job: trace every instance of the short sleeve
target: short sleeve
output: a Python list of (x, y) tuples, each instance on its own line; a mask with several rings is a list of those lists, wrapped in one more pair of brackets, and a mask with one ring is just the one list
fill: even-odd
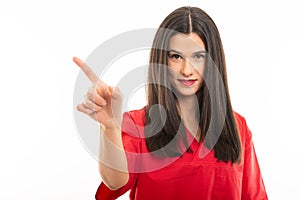
[(242, 199), (245, 200), (263, 200), (268, 199), (265, 188), (260, 169), (255, 151), (254, 145), (252, 139), (252, 134), (247, 125), (245, 120), (243, 119), (241, 131), (242, 129), (244, 137), (245, 142), (244, 149), (243, 165), (244, 165), (243, 171), (242, 188)]
[(131, 190), (130, 194), (131, 198), (129, 199), (133, 199), (132, 196), (133, 196), (135, 191), (134, 190), (137, 177), (137, 173), (133, 173), (135, 172), (131, 169), (134, 169), (136, 164), (135, 159), (133, 155), (140, 152), (141, 139), (139, 136), (138, 126), (137, 126), (135, 121), (131, 116), (129, 112), (125, 112), (123, 115), (122, 128), (122, 137), (123, 145), (125, 150), (127, 161), (129, 173), (129, 179), (127, 183), (122, 187), (116, 190), (110, 190), (102, 181), (96, 193), (95, 198), (97, 200), (111, 200), (116, 199), (128, 191)]

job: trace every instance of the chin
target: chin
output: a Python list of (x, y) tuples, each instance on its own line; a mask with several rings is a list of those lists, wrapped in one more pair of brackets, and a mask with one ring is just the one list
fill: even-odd
[(182, 84), (174, 83), (173, 81), (172, 88), (174, 92), (176, 96), (177, 95), (178, 95), (182, 97), (186, 97), (194, 95), (199, 91), (202, 86), (202, 84), (198, 84), (200, 83), (194, 85), (190, 87), (186, 87), (181, 85)]
[(186, 97), (190, 96), (195, 95), (197, 91), (195, 89), (191, 88), (188, 89), (184, 88), (176, 88), (175, 93), (175, 94), (183, 97), (186, 96)]

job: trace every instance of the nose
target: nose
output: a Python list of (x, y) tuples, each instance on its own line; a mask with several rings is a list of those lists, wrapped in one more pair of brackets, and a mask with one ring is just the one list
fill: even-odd
[(192, 75), (193, 73), (194, 68), (193, 67), (192, 63), (186, 59), (184, 59), (183, 65), (181, 67), (180, 72), (183, 76), (188, 77)]

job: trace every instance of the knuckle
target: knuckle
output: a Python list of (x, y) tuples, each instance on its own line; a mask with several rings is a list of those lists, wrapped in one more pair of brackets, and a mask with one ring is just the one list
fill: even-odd
[(93, 99), (95, 98), (95, 93), (94, 95), (93, 91), (88, 91), (87, 94), (87, 98), (92, 100)]

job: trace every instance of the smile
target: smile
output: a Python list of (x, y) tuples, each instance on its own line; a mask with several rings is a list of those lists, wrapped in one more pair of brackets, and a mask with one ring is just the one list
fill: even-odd
[(191, 86), (195, 84), (197, 80), (198, 79), (178, 79), (178, 80), (180, 83), (181, 84), (184, 86)]

